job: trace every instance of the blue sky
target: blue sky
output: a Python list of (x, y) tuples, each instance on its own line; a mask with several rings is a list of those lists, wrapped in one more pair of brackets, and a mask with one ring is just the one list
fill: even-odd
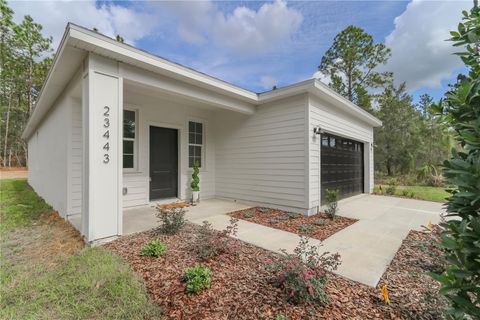
[(395, 72), (397, 84), (406, 80), (409, 91), (415, 96), (427, 92), (437, 99), (442, 96), (448, 85), (462, 69), (460, 60), (450, 54), (455, 50), (444, 39), (448, 38), (448, 31), (455, 27), (460, 19), (461, 9), (468, 9), (471, 5), (470, 1), (293, 1), (287, 2), (278, 0), (265, 2), (249, 1), (227, 1), (137, 2), (117, 1), (97, 2), (92, 1), (63, 1), (11, 2), (18, 22), (24, 14), (29, 14), (44, 26), (45, 35), (52, 35), (57, 45), (68, 21), (90, 28), (96, 27), (101, 32), (111, 36), (120, 34), (131, 44), (168, 59), (185, 65), (253, 91), (260, 92), (268, 90), (275, 84), (280, 87), (320, 75), (314, 74), (323, 54), (330, 46), (335, 35), (350, 24), (361, 27), (373, 36), (376, 42), (385, 42), (392, 50), (392, 57), (388, 65), (381, 68)]

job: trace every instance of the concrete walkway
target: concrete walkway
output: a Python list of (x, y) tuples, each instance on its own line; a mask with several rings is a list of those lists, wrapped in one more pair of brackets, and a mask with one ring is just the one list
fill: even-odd
[[(342, 263), (336, 273), (342, 276), (369, 286), (375, 287), (398, 250), (403, 240), (410, 230), (421, 230), (421, 225), (425, 225), (429, 222), (435, 223), (439, 222), (442, 205), (438, 203), (391, 197), (368, 195), (361, 195), (340, 202), (340, 215), (360, 220), (323, 241), (322, 251), (337, 252), (341, 255)], [(280, 248), (292, 253), (301, 238), (296, 234), (240, 220), (239, 224), (238, 239), (277, 253)], [(245, 205), (229, 203), (221, 200), (208, 200), (198, 206), (189, 208), (187, 216), (192, 223), (200, 224), (205, 220), (209, 221), (215, 229), (222, 230), (229, 224), (230, 217), (219, 213), (219, 211), (230, 212), (229, 208), (234, 206), (234, 210), (239, 210), (249, 207)], [(320, 241), (311, 238), (309, 243), (319, 245)], [(210, 202), (215, 203), (214, 210), (209, 209)]]

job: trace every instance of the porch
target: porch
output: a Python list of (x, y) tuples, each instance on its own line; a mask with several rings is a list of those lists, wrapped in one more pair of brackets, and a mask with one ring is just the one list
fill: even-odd
[[(213, 198), (211, 199), (203, 200), (197, 204), (186, 208), (186, 219), (195, 223), (200, 223), (205, 219), (215, 216), (223, 215), (226, 213), (245, 209), (252, 206), (244, 203)], [(146, 231), (156, 227), (159, 225), (158, 220), (155, 215), (155, 206), (153, 203), (149, 205), (131, 208), (125, 208), (123, 211), (123, 231), (122, 235), (126, 235)], [(81, 216), (74, 216), (69, 221), (77, 230), (81, 230)]]

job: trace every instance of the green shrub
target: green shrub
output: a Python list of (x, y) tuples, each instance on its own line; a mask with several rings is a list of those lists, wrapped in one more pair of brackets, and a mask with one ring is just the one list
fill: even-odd
[(468, 74), (458, 76), (457, 82), (446, 95), (446, 99), (433, 107), (439, 113), (450, 127), (454, 129), (459, 150), (452, 149), (451, 159), (444, 161), (444, 173), (447, 183), (457, 186), (452, 190), (447, 203), (447, 212), (450, 219), (442, 224), (441, 244), (445, 253), (446, 259), (449, 263), (445, 272), (432, 276), (443, 285), (439, 292), (447, 297), (452, 304), (452, 308), (449, 312), (450, 318), (463, 319), (480, 319), (480, 207), (480, 65), (480, 53), (478, 49), (480, 34), (480, 9), (476, 4), (470, 12), (463, 11), (463, 20), (458, 26), (458, 31), (451, 32), (453, 42), (462, 52), (457, 53), (465, 64)]
[(256, 212), (253, 210), (248, 210), (244, 212), (244, 217), (247, 218), (252, 218), (256, 216)]
[(375, 185), (373, 189), (373, 193), (376, 194), (381, 194), (383, 193), (383, 189), (382, 191), (381, 186)]
[(415, 192), (413, 191), (412, 191), (409, 193), (409, 197), (412, 198), (416, 197), (415, 196)]
[(335, 218), (336, 215), (338, 210), (338, 201), (339, 191), (337, 190), (328, 190), (327, 188), (326, 193), (326, 202), (327, 208), (325, 212), (331, 219)]
[(313, 224), (318, 226), (322, 226), (326, 224), (327, 222), (326, 220), (322, 219), (318, 219), (314, 221)]
[(407, 197), (409, 194), (410, 193), (409, 190), (405, 189), (402, 190), (402, 195), (405, 197)]
[(329, 300), (326, 288), (328, 277), (327, 272), (335, 270), (340, 263), (340, 257), (338, 253), (332, 254), (327, 252), (320, 254), (317, 246), (310, 245), (307, 238), (301, 237), (300, 241), (293, 254), (286, 253), (286, 250), (281, 250), (284, 254), (280, 259), (267, 267), (267, 270), (272, 273), (272, 283), (284, 292), (287, 300), (295, 304), (310, 302), (320, 304), (327, 304)]
[(312, 225), (303, 224), (299, 226), (298, 229), (301, 233), (304, 233), (309, 234), (313, 232), (314, 228)]
[(160, 257), (164, 255), (166, 253), (167, 247), (162, 241), (158, 240), (152, 240), (144, 246), (142, 250), (141, 255), (146, 256), (156, 257)]
[(160, 205), (156, 207), (157, 212), (156, 213), (157, 218), (160, 220), (160, 226), (159, 228), (162, 233), (169, 234), (175, 234), (184, 226), (185, 222), (185, 209), (182, 207), (173, 207), (175, 208), (160, 206)]
[(183, 279), (186, 284), (186, 292), (190, 294), (194, 293), (197, 294), (206, 289), (209, 289), (211, 285), (211, 273), (210, 268), (199, 265), (184, 269), (184, 275)]
[(235, 238), (238, 230), (238, 219), (232, 218), (230, 220), (230, 225), (226, 227), (226, 229), (219, 231), (214, 230), (209, 222), (205, 221), (196, 233), (197, 238), (193, 246), (193, 250), (201, 260), (205, 260), (212, 259), (222, 254), (232, 254), (237, 251), (239, 244), (239, 240)]
[(199, 185), (200, 181), (199, 176), (199, 165), (198, 161), (195, 161), (193, 167), (192, 179), (191, 184), (191, 190), (195, 192), (201, 191), (200, 190)]
[(398, 184), (398, 180), (396, 178), (392, 178), (387, 181), (387, 183), (388, 185), (385, 190), (385, 193), (389, 195), (394, 195), (396, 191), (396, 185)]

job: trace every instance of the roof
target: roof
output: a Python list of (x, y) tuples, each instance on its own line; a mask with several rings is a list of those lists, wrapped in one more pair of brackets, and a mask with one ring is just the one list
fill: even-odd
[(311, 79), (281, 88), (261, 93), (256, 93), (238, 86), (155, 55), (130, 45), (119, 42), (102, 34), (74, 24), (68, 23), (64, 34), (58, 48), (53, 62), (40, 93), (33, 112), (22, 135), (23, 139), (28, 139), (33, 133), (46, 115), (51, 107), (79, 68), (87, 52), (92, 52), (102, 56), (106, 56), (124, 63), (144, 68), (154, 72), (206, 89), (211, 90), (223, 95), (243, 101), (255, 106), (285, 98), (302, 93), (310, 93), (327, 100), (358, 118), (373, 126), (381, 126), (381, 121), (343, 97), (316, 79)]

